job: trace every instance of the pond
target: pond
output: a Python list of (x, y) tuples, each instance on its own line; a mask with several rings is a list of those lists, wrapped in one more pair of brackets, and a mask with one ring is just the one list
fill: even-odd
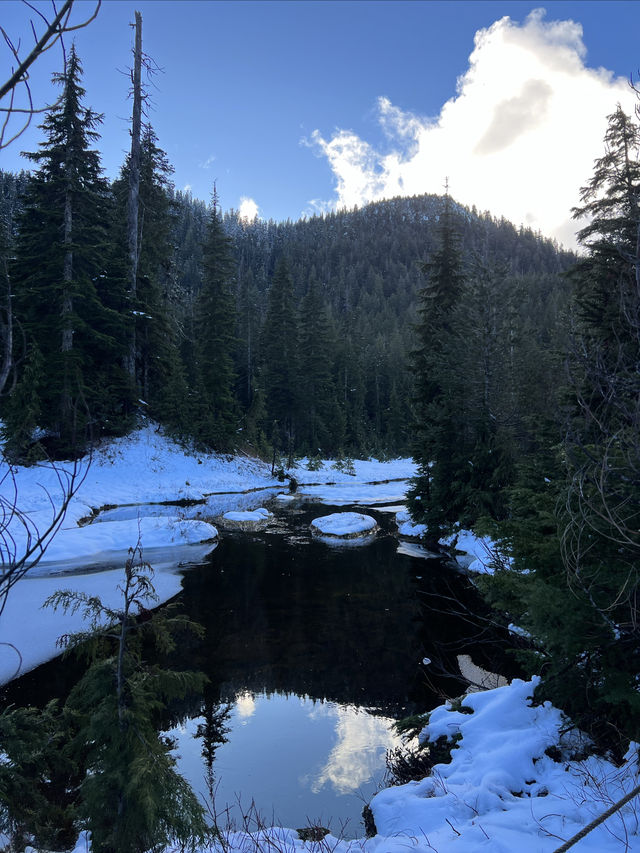
[[(210, 679), (204, 693), (172, 706), (162, 727), (175, 737), (179, 768), (220, 820), (241, 827), (247, 815), (295, 828), (317, 823), (347, 837), (363, 835), (362, 807), (384, 782), (386, 751), (399, 743), (392, 721), (432, 707), (464, 690), (457, 665), (458, 654), (470, 654), (475, 662), (490, 669), (505, 668), (503, 651), (507, 638), (482, 621), (483, 605), (471, 583), (439, 560), (419, 558), (399, 551), (392, 514), (379, 505), (366, 507), (381, 527), (376, 537), (359, 546), (332, 546), (312, 538), (308, 525), (316, 516), (363, 507), (299, 502), (284, 505), (275, 501), (268, 505), (274, 514), (267, 528), (257, 533), (227, 533), (203, 562), (185, 568), (179, 606), (205, 629), (205, 639), (185, 638), (172, 662), (176, 667), (202, 670)], [(40, 704), (53, 696), (64, 696), (78, 676), (77, 665), (68, 660), (49, 663), (6, 688), (5, 701)]]

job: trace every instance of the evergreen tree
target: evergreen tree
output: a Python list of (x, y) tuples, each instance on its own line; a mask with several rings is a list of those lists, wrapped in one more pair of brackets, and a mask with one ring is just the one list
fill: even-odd
[(111, 382), (106, 381), (122, 350), (117, 334), (118, 318), (100, 299), (96, 284), (103, 274), (106, 253), (107, 221), (110, 202), (108, 185), (102, 176), (98, 152), (89, 147), (98, 137), (96, 129), (102, 118), (82, 105), (81, 65), (72, 46), (64, 75), (55, 75), (53, 80), (63, 86), (63, 96), (47, 115), (42, 125), (46, 138), (37, 152), (26, 155), (40, 167), (29, 183), (16, 246), (16, 261), (12, 269), (15, 315), (32, 347), (42, 352), (43, 380), (39, 385), (39, 426), (48, 433), (50, 446), (58, 453), (67, 453), (83, 441), (84, 433), (99, 412), (101, 429), (110, 411), (117, 411), (121, 401), (110, 399)]
[(126, 361), (141, 400), (145, 413), (181, 434), (189, 421), (186, 411), (187, 385), (179, 347), (180, 324), (176, 317), (178, 296), (173, 261), (173, 244), (174, 214), (170, 177), (173, 171), (164, 152), (158, 147), (155, 133), (150, 125), (146, 125), (141, 140), (137, 205), (139, 213), (137, 240), (136, 285), (134, 293), (128, 286), (129, 264), (127, 256), (126, 211), (129, 198), (130, 160), (126, 161), (114, 189), (116, 199), (114, 251), (111, 266), (114, 283), (113, 290), (118, 292), (121, 309), (127, 317), (129, 328)]
[(196, 626), (166, 609), (152, 617), (148, 609), (155, 601), (151, 567), (144, 563), (139, 542), (126, 562), (122, 609), (107, 608), (97, 597), (69, 591), (58, 591), (47, 601), (47, 605), (72, 611), (81, 610), (90, 621), (90, 631), (61, 638), (65, 647), (78, 647), (91, 663), (88, 670), (70, 694), (64, 709), (76, 729), (75, 749), (86, 765), (87, 773), (80, 787), (79, 813), (83, 826), (91, 832), (93, 850), (97, 853), (140, 853), (176, 842), (192, 850), (207, 834), (202, 807), (184, 779), (176, 772), (171, 743), (157, 734), (156, 716), (169, 699), (183, 696), (187, 691), (202, 687), (203, 677), (191, 672), (175, 672), (146, 664), (143, 658), (143, 642), (152, 640), (160, 651), (167, 653), (175, 649), (177, 632)]
[(445, 345), (447, 367), (445, 380), (449, 386), (454, 408), (464, 415), (456, 439), (461, 467), (457, 480), (464, 484), (465, 498), (459, 502), (460, 513), (458, 520), (465, 526), (471, 526), (482, 517), (501, 519), (507, 513), (506, 496), (514, 477), (513, 398), (515, 379), (509, 355), (509, 289), (506, 269), (478, 259), (471, 265), (460, 299), (451, 312), (451, 329)]
[(312, 455), (322, 452), (328, 454), (342, 450), (342, 445), (335, 440), (340, 438), (334, 432), (335, 420), (335, 392), (332, 375), (333, 347), (329, 323), (319, 282), (314, 268), (312, 269), (307, 292), (301, 304), (300, 321), (300, 393), (305, 405), (301, 406), (299, 442)]
[(466, 463), (464, 450), (460, 444), (462, 413), (459, 409), (459, 399), (454, 399), (447, 358), (449, 337), (452, 331), (452, 314), (461, 296), (465, 280), (462, 257), (450, 200), (447, 194), (440, 220), (440, 246), (423, 267), (427, 280), (419, 295), (419, 322), (416, 329), (417, 344), (412, 356), (415, 386), (414, 405), (415, 414), (413, 455), (419, 469), (408, 494), (408, 505), (415, 520), (428, 525), (430, 535), (434, 536), (449, 523), (458, 522), (465, 499), (465, 492), (460, 473)]
[(252, 404), (255, 386), (257, 367), (259, 359), (260, 301), (253, 271), (243, 269), (239, 275), (237, 300), (238, 340), (237, 365), (238, 387), (238, 399), (247, 411)]
[(235, 376), (233, 356), (236, 345), (235, 267), (231, 247), (231, 242), (224, 232), (217, 197), (214, 191), (203, 249), (203, 281), (196, 307), (196, 345), (198, 376), (201, 397), (200, 401), (199, 438), (218, 449), (229, 449), (234, 444), (237, 424), (236, 400), (234, 392)]
[(576, 284), (572, 345), (568, 354), (570, 380), (567, 391), (568, 428), (559, 452), (547, 452), (548, 471), (545, 483), (538, 472), (526, 490), (521, 485), (511, 498), (512, 519), (502, 528), (514, 558), (511, 571), (498, 573), (490, 588), (496, 602), (507, 609), (538, 643), (535, 670), (543, 666), (545, 695), (567, 710), (577, 722), (598, 735), (638, 738), (640, 730), (640, 702), (636, 676), (640, 666), (640, 637), (637, 605), (640, 557), (640, 408), (640, 292), (638, 288), (640, 261), (636, 239), (640, 228), (640, 136), (637, 126), (618, 109), (609, 119), (605, 156), (596, 162), (593, 178), (582, 192), (583, 205), (574, 212), (591, 220), (579, 235), (588, 253), (572, 273)]
[(68, 849), (74, 846), (78, 833), (73, 821), (73, 803), (77, 790), (77, 774), (67, 748), (68, 736), (57, 702), (53, 699), (44, 709), (8, 707), (0, 711), (0, 741), (4, 757), (0, 765), (0, 831), (10, 839), (10, 850), (24, 850), (29, 843), (40, 849)]
[(295, 307), (293, 283), (286, 260), (282, 257), (277, 264), (269, 292), (266, 316), (263, 328), (261, 345), (262, 365), (268, 416), (272, 422), (277, 422), (281, 433), (281, 441), (291, 457), (295, 441), (298, 419), (298, 330)]

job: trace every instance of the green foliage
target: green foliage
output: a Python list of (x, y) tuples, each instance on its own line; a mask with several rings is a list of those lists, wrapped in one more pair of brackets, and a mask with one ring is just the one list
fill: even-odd
[(429, 722), (429, 713), (419, 713), (400, 719), (395, 722), (393, 727), (399, 735), (406, 739), (412, 739), (418, 736), (420, 733)]
[(417, 345), (412, 354), (415, 389), (414, 400), (414, 427), (413, 456), (418, 466), (418, 475), (413, 481), (408, 496), (408, 505), (415, 521), (427, 524), (430, 534), (436, 536), (447, 524), (458, 521), (464, 504), (466, 470), (465, 449), (460, 440), (462, 413), (459, 408), (461, 400), (455, 398), (447, 372), (449, 365), (446, 355), (453, 310), (460, 299), (465, 279), (459, 241), (452, 215), (450, 198), (446, 196), (440, 223), (440, 246), (423, 268), (428, 278), (419, 295), (419, 322), (416, 329)]
[(308, 449), (310, 453), (335, 453), (340, 447), (340, 436), (334, 432), (335, 388), (332, 375), (335, 347), (320, 285), (314, 269), (312, 269), (307, 292), (302, 300), (300, 314), (300, 395), (305, 404), (301, 406), (298, 446)]
[(101, 175), (99, 154), (89, 146), (95, 141), (101, 117), (82, 105), (81, 65), (72, 46), (64, 74), (53, 77), (63, 88), (62, 97), (48, 112), (41, 126), (46, 136), (39, 151), (26, 155), (40, 167), (29, 182), (18, 226), (15, 261), (10, 271), (15, 289), (14, 314), (32, 349), (35, 345), (42, 355), (42, 380), (37, 387), (39, 426), (47, 432), (50, 450), (63, 456), (82, 444), (85, 431), (93, 428), (90, 411), (113, 407), (115, 401), (107, 399), (114, 383), (102, 380), (109, 376), (120, 351), (115, 329), (119, 319), (101, 299), (97, 285), (104, 270), (110, 200), (107, 182)]
[(353, 459), (349, 457), (344, 457), (340, 454), (331, 467), (337, 470), (352, 476), (356, 476), (356, 472)]
[(519, 468), (517, 483), (510, 493), (510, 518), (500, 526), (504, 548), (513, 558), (510, 568), (483, 582), (494, 602), (532, 635), (529, 666), (544, 675), (543, 694), (567, 711), (579, 725), (618, 748), (623, 738), (637, 739), (640, 731), (640, 699), (636, 683), (640, 665), (637, 601), (639, 585), (640, 457), (640, 373), (640, 293), (636, 271), (640, 268), (636, 238), (640, 224), (640, 130), (619, 109), (609, 118), (605, 156), (596, 163), (593, 178), (582, 191), (583, 206), (574, 212), (591, 220), (579, 234), (588, 252), (571, 273), (576, 293), (572, 307), (572, 333), (567, 352), (569, 382), (564, 392), (565, 436), (561, 445), (541, 418), (536, 446)]
[(42, 355), (36, 344), (32, 343), (28, 349), (23, 370), (18, 381), (9, 394), (3, 408), (3, 422), (1, 433), (5, 443), (5, 454), (12, 463), (22, 462), (28, 464), (38, 461), (46, 455), (39, 443), (33, 439), (41, 420), (41, 400), (40, 396), (41, 386), (44, 380), (44, 368)]
[(220, 450), (229, 450), (234, 445), (237, 420), (234, 386), (236, 378), (233, 357), (236, 346), (235, 330), (236, 316), (234, 293), (234, 268), (229, 237), (225, 235), (220, 214), (217, 208), (217, 198), (214, 194), (203, 250), (203, 282), (196, 306), (197, 356), (197, 373), (199, 384), (195, 390), (201, 394), (198, 429), (198, 438)]
[(66, 849), (72, 846), (78, 836), (74, 825), (72, 808), (75, 791), (68, 779), (74, 777), (74, 768), (67, 748), (68, 736), (56, 702), (52, 701), (44, 709), (26, 708), (5, 708), (0, 714), (0, 740), (3, 756), (0, 766), (0, 832), (9, 836), (14, 850), (23, 849), (25, 844), (30, 843), (41, 849)]
[(281, 434), (279, 440), (281, 446), (292, 452), (298, 422), (299, 408), (299, 368), (298, 329), (294, 300), (293, 283), (286, 260), (281, 257), (275, 270), (268, 296), (267, 310), (261, 339), (262, 371), (269, 419), (279, 424)]
[(143, 641), (151, 641), (162, 654), (174, 651), (178, 632), (198, 629), (168, 608), (152, 616), (147, 608), (155, 601), (150, 567), (143, 562), (139, 544), (131, 553), (125, 568), (122, 609), (111, 609), (94, 596), (61, 590), (49, 598), (47, 605), (73, 612), (80, 611), (90, 620), (90, 630), (61, 638), (66, 648), (78, 648), (91, 664), (71, 693), (64, 708), (76, 731), (72, 749), (84, 760), (87, 773), (80, 786), (79, 818), (83, 827), (91, 831), (93, 850), (97, 853), (141, 853), (174, 842), (191, 849), (208, 834), (202, 808), (185, 780), (176, 772), (170, 742), (157, 734), (156, 719), (166, 702), (202, 686), (203, 677), (193, 672), (174, 672), (143, 661)]

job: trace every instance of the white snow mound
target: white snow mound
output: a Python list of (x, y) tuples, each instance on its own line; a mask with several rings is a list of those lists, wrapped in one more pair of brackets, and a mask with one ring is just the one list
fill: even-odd
[[(511, 685), (466, 696), (461, 704), (468, 712), (453, 710), (449, 702), (433, 711), (420, 739), (434, 742), (444, 735), (452, 744), (451, 763), (435, 765), (428, 778), (382, 791), (370, 803), (379, 836), (388, 838), (411, 837), (428, 838), (428, 850), (476, 853), (481, 850), (504, 853), (516, 850), (526, 853), (550, 853), (637, 784), (637, 754), (630, 755), (621, 769), (594, 755), (584, 760), (554, 760), (552, 752), (563, 752), (566, 717), (548, 702), (533, 704), (532, 697), (539, 678), (526, 682), (515, 679)], [(581, 841), (585, 853), (640, 849), (637, 818), (634, 808), (627, 806)], [(627, 838), (628, 847), (618, 846), (619, 838)]]
[(374, 533), (378, 527), (374, 518), (364, 514), (352, 512), (342, 512), (320, 517), (312, 521), (310, 526), (313, 534), (322, 536), (348, 538), (368, 535)]

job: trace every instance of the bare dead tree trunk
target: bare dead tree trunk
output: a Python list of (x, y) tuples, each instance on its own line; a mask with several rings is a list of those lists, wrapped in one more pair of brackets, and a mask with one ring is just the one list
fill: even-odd
[[(138, 237), (139, 194), (141, 156), (141, 133), (142, 99), (141, 77), (142, 59), (142, 18), (140, 12), (135, 11), (135, 33), (134, 64), (132, 76), (133, 90), (132, 136), (129, 169), (129, 187), (127, 213), (128, 250), (129, 258), (129, 291), (132, 305), (134, 305), (137, 291), (137, 275), (139, 254)], [(127, 365), (128, 374), (135, 379), (137, 346), (136, 333), (136, 320), (134, 313)]]
[[(71, 390), (71, 378), (69, 374), (69, 360), (64, 356), (72, 351), (74, 330), (72, 317), (73, 305), (72, 285), (74, 272), (73, 237), (73, 210), (72, 187), (73, 159), (68, 142), (66, 154), (66, 182), (63, 227), (63, 238), (64, 254), (62, 275), (63, 285), (61, 311), (61, 325), (62, 329), (61, 344), (61, 350), (64, 360), (64, 370), (62, 394), (60, 404), (60, 435), (68, 438), (72, 435), (73, 405)], [(67, 138), (72, 138), (70, 132)]]

